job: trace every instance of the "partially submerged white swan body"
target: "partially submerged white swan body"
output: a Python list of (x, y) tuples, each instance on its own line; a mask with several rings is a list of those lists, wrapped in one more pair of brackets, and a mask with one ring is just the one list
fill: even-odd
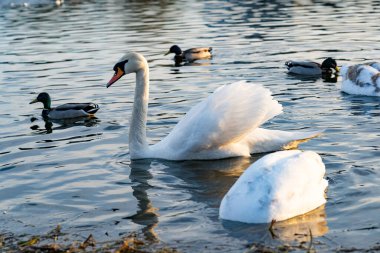
[(349, 94), (359, 95), (374, 96), (380, 96), (380, 63), (374, 62), (373, 63), (352, 65), (350, 66), (346, 65), (341, 68), (342, 83), (341, 84), (341, 90)]
[(296, 147), (299, 143), (319, 135), (319, 132), (288, 132), (262, 129), (258, 127), (283, 111), (282, 107), (271, 95), (269, 90), (260, 85), (248, 83), (243, 81), (219, 87), (207, 98), (192, 108), (163, 140), (154, 145), (148, 146), (146, 139), (146, 124), (149, 94), (149, 69), (147, 61), (141, 54), (130, 52), (123, 56), (114, 67), (115, 74), (107, 84), (108, 88), (124, 75), (130, 73), (136, 73), (136, 83), (132, 117), (129, 133), (129, 147), (131, 159), (157, 158), (171, 160), (217, 159), (241, 156), (249, 156), (253, 153), (267, 152)]
[(221, 203), (219, 211), (219, 216), (223, 219), (243, 222), (248, 223), (268, 223), (274, 220), (279, 221), (288, 219), (311, 211), (322, 205), (326, 202), (324, 195), (328, 182), (323, 177), (325, 173), (325, 167), (320, 156), (316, 152), (308, 151), (290, 150), (292, 151), (280, 151), (265, 156), (257, 161), (248, 168), (235, 183), (224, 197)]

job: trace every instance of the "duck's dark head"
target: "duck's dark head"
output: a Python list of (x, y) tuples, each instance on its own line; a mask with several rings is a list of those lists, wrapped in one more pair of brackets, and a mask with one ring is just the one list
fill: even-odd
[(175, 45), (173, 45), (165, 55), (172, 53), (176, 53), (174, 54), (178, 55), (182, 54), (182, 51), (179, 46)]
[(331, 72), (332, 69), (337, 72), (339, 72), (339, 66), (338, 68), (337, 63), (335, 59), (329, 57), (329, 58), (326, 59), (322, 62), (321, 67), (323, 72)]
[(44, 107), (44, 109), (50, 109), (51, 107), (51, 99), (48, 93), (44, 92), (43, 92), (39, 94), (36, 99), (35, 99), (28, 104), (32, 104), (38, 102), (39, 102), (43, 103)]

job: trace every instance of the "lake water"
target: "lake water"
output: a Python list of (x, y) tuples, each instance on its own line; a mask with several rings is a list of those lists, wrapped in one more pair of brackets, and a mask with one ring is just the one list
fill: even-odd
[[(0, 232), (23, 236), (46, 233), (60, 223), (67, 237), (82, 240), (92, 233), (97, 241), (111, 241), (136, 230), (154, 241), (159, 241), (185, 252), (242, 252), (252, 243), (271, 245), (308, 241), (309, 227), (313, 235), (314, 245), (321, 253), (352, 247), (367, 249), (380, 244), (380, 98), (347, 95), (339, 91), (339, 83), (330, 83), (314, 78), (302, 78), (287, 75), (284, 62), (290, 59), (312, 59), (320, 62), (329, 56), (337, 59), (339, 65), (380, 59), (380, 25), (379, 21), (380, 1), (293, 1), (256, 1), (252, 3), (232, 1), (124, 1), (120, 0), (66, 1), (61, 5), (31, 3), (27, 6), (10, 6), (11, 2), (28, 2), (7, 0), (0, 5), (0, 79), (1, 83), (0, 112)], [(218, 220), (218, 207), (223, 196), (244, 170), (261, 155), (216, 161), (194, 161), (174, 162), (158, 160), (130, 161), (128, 145), (128, 129), (133, 99), (134, 75), (127, 76), (107, 90), (104, 86), (113, 74), (112, 66), (128, 50), (141, 52), (148, 59), (151, 72), (151, 89), (147, 135), (151, 144), (166, 136), (185, 112), (221, 85), (242, 79), (263, 84), (284, 107), (284, 112), (266, 124), (266, 128), (286, 130), (326, 130), (323, 136), (301, 145), (300, 149), (316, 151), (323, 157), (329, 182), (326, 205), (306, 216), (275, 224), (276, 239), (271, 237), (266, 225), (252, 225)], [(101, 108), (94, 119), (74, 122), (59, 122), (45, 123), (40, 117), (41, 105), (28, 105), (42, 91), (50, 92), (55, 105), (68, 102), (91, 101), (98, 103)], [(197, 46), (213, 46), (214, 58), (183, 66), (175, 67), (171, 56), (163, 56), (173, 43), (185, 48)]]

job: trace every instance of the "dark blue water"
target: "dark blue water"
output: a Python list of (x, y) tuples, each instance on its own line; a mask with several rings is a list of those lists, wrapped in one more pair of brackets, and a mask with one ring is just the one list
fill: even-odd
[[(185, 252), (241, 252), (252, 242), (270, 245), (308, 240), (309, 227), (320, 251), (330, 252), (341, 247), (369, 248), (379, 243), (380, 179), (380, 98), (354, 96), (340, 93), (339, 83), (327, 83), (319, 79), (298, 78), (286, 74), (284, 62), (290, 59), (311, 59), (320, 61), (329, 56), (337, 59), (339, 65), (370, 60), (380, 61), (378, 41), (380, 36), (379, 1), (312, 2), (304, 1), (288, 3), (279, 1), (249, 3), (232, 1), (168, 2), (103, 0), (99, 1), (66, 1), (62, 4), (47, 3), (11, 6), (9, 0), (0, 7), (0, 78), (1, 84), (0, 109), (0, 232), (26, 235), (46, 233), (60, 223), (68, 238), (86, 238), (91, 232), (98, 241), (109, 241), (135, 231)], [(302, 145), (300, 149), (318, 151), (325, 163), (329, 183), (327, 204), (308, 215), (276, 224), (277, 239), (272, 238), (265, 225), (250, 225), (218, 220), (218, 209), (221, 199), (245, 168), (261, 156), (202, 162), (197, 161), (175, 162), (156, 160), (130, 161), (127, 135), (133, 99), (134, 76), (128, 76), (107, 90), (105, 84), (113, 74), (112, 67), (125, 52), (130, 50), (142, 53), (149, 60), (151, 75), (151, 90), (148, 120), (148, 136), (150, 143), (155, 143), (166, 135), (186, 111), (222, 84), (243, 80), (261, 83), (272, 91), (275, 97), (284, 107), (284, 113), (265, 125), (269, 128), (284, 130), (325, 129), (325, 135)], [(28, 105), (42, 90), (51, 93), (54, 104), (79, 101), (93, 101), (101, 106), (96, 119), (45, 123), (40, 116), (41, 105)], [(173, 43), (186, 48), (197, 46), (213, 46), (214, 58), (175, 68), (170, 56), (162, 56)]]

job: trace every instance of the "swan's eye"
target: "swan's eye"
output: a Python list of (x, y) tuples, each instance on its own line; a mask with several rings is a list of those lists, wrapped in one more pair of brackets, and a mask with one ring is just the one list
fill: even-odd
[(119, 68), (123, 70), (124, 69), (124, 65), (129, 61), (127, 60), (123, 60), (125, 61), (119, 62), (113, 67), (113, 69), (116, 73), (117, 71), (118, 67)]

